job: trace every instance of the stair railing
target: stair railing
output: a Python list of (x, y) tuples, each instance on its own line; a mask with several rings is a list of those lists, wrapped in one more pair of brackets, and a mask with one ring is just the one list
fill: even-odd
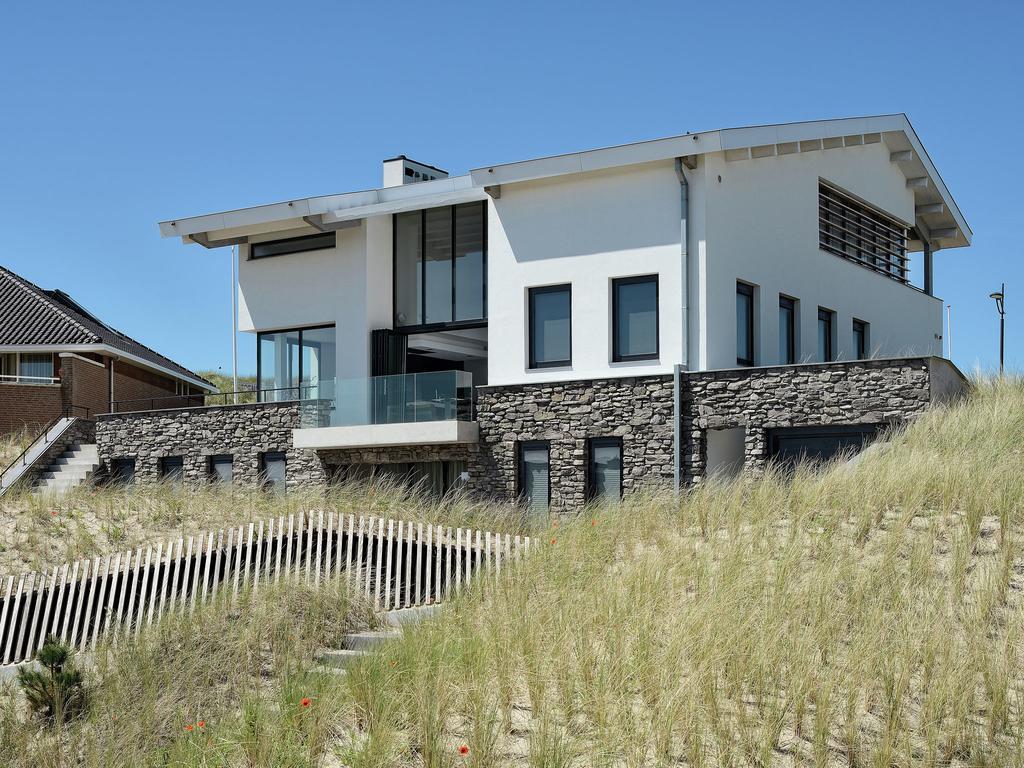
[(77, 418), (74, 414), (76, 409), (85, 413), (84, 418), (90, 418), (91, 410), (84, 406), (68, 405), (63, 407), (60, 415), (50, 421), (37, 437), (30, 442), (25, 448), (0, 474), (0, 497), (14, 484), (5, 485), (5, 479), (10, 472), (17, 468), (20, 469), (28, 466), (28, 454), (42, 441), (43, 446), (49, 445), (52, 441), (50, 437), (51, 430), (61, 421), (66, 418)]

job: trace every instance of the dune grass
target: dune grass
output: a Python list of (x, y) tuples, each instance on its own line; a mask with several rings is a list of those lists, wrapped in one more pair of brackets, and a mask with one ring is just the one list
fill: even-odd
[(384, 482), (371, 484), (352, 484), (329, 489), (293, 490), (284, 495), (271, 494), (255, 488), (211, 486), (179, 487), (163, 484), (142, 485), (126, 488), (101, 488), (81, 487), (62, 497), (36, 496), (24, 490), (0, 501), (0, 575), (36, 570), (59, 563), (157, 543), (161, 539), (190, 535), (284, 515), (319, 509), (435, 522), (443, 520), (454, 525), (469, 525), (486, 530), (520, 533), (530, 524), (522, 511), (503, 505), (475, 501), (457, 492), (442, 499), (433, 499), (398, 484)]
[(26, 430), (5, 434), (0, 434), (0, 471), (6, 469), (10, 463), (14, 461), (30, 443), (34, 439), (35, 435)]
[[(613, 506), (592, 509), (572, 521), (549, 522), (534, 553), (497, 578), (487, 576), (451, 603), (438, 619), (411, 629), (398, 641), (365, 658), (316, 694), (327, 725), (311, 737), (284, 692), (289, 675), (268, 674), (260, 699), (221, 696), (217, 688), (201, 687), (190, 709), (159, 737), (132, 736), (134, 763), (109, 754), (109, 765), (459, 766), (945, 766), (1020, 765), (1024, 735), (1024, 556), (1024, 390), (1018, 380), (980, 381), (970, 402), (933, 411), (856, 462), (699, 487), (680, 499), (653, 491)], [(180, 728), (207, 708), (219, 709), (217, 731), (205, 742)], [(86, 749), (91, 723), (67, 734), (71, 764), (90, 765)], [(114, 695), (131, 698), (131, 669), (114, 669), (108, 683)], [(240, 612), (232, 611), (220, 643), (233, 650)], [(268, 727), (278, 736), (273, 745), (246, 751)], [(178, 685), (172, 659), (156, 673)], [(5, 729), (31, 734), (31, 726), (15, 717)], [(52, 765), (52, 747), (40, 749), (38, 765)], [(166, 643), (193, 644), (169, 631)], [(15, 751), (32, 747), (7, 739)]]

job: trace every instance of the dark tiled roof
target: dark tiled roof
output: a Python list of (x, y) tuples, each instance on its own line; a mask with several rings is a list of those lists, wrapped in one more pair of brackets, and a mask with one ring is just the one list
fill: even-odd
[(0, 265), (0, 345), (47, 345), (62, 346), (88, 344), (104, 344), (158, 366), (179, 375), (212, 384), (191, 371), (105, 324), (74, 301), (70, 296), (59, 290), (44, 290)]

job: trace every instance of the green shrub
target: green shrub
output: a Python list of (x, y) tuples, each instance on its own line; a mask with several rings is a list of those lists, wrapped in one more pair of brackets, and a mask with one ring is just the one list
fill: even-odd
[(18, 681), (31, 711), (49, 723), (58, 726), (82, 716), (86, 711), (88, 699), (82, 673), (74, 667), (72, 660), (73, 652), (69, 647), (49, 635), (37, 655), (41, 670), (23, 666), (18, 673)]

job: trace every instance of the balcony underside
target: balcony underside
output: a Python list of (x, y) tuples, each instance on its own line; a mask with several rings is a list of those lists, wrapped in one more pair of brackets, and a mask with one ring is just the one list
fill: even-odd
[(293, 430), (293, 443), (296, 448), (320, 450), (325, 449), (364, 448), (398, 446), (460, 444), (472, 444), (478, 442), (478, 423), (473, 421), (444, 420), (440, 421), (304, 428)]

